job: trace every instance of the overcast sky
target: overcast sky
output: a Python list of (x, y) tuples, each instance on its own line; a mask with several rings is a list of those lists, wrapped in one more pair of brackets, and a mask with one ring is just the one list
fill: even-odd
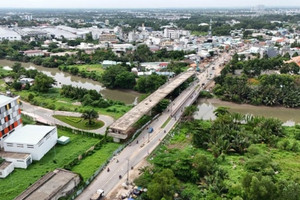
[(296, 6), (300, 7), (299, 0), (0, 0), (0, 8), (185, 8), (195, 8), (218, 7), (249, 7), (261, 4), (274, 7), (279, 6), (289, 7)]

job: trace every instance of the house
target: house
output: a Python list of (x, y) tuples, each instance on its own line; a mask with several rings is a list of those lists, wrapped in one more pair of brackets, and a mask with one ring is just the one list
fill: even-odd
[(2, 148), (4, 139), (16, 130), (22, 126), (21, 112), (20, 107), (19, 97), (15, 97), (13, 98), (2, 95), (0, 95), (0, 148)]
[(28, 82), (29, 85), (33, 85), (34, 81), (34, 79), (30, 78), (29, 78), (23, 77), (25, 78), (21, 78), (20, 81), (22, 85), (26, 85)]
[(3, 161), (2, 164), (0, 160), (0, 162), (0, 178), (4, 178), (8, 176), (14, 169), (14, 166), (12, 162)]
[(40, 56), (44, 56), (45, 54), (46, 53), (41, 50), (26, 50), (28, 51), (24, 51), (23, 54), (26, 56), (31, 57)]
[(57, 128), (53, 126), (30, 125), (26, 125), (20, 129), (15, 130), (14, 133), (4, 140), (4, 151), (8, 152), (27, 153), (31, 154), (33, 160), (39, 160), (53, 147), (54, 147), (57, 142), (58, 137), (57, 132)]
[(116, 61), (104, 60), (102, 63), (102, 67), (105, 69), (111, 66), (116, 65), (117, 65), (117, 62)]
[(27, 153), (20, 153), (10, 152), (0, 151), (0, 157), (1, 157), (7, 161), (10, 162), (12, 162), (14, 166), (14, 168), (21, 168), (26, 169), (32, 162), (32, 158), (31, 154)]

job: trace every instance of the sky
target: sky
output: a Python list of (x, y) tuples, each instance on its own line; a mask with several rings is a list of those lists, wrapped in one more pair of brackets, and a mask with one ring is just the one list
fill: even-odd
[(300, 0), (0, 0), (0, 8), (193, 8), (224, 7), (250, 7), (263, 4), (263, 5), (271, 7), (287, 7), (300, 6), (299, 2)]

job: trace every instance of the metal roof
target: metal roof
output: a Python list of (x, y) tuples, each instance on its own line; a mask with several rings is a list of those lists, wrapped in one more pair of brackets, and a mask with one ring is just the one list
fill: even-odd
[(37, 144), (51, 131), (56, 128), (55, 126), (51, 126), (33, 125), (27, 125), (25, 126), (17, 129), (3, 142), (8, 143), (28, 144), (34, 145)]

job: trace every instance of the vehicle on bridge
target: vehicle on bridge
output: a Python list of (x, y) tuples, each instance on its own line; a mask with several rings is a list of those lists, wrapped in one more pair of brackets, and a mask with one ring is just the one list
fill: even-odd
[(102, 199), (103, 196), (104, 198), (104, 190), (100, 189), (98, 189), (96, 193), (94, 193), (92, 197), (91, 196), (90, 200), (98, 200)]

